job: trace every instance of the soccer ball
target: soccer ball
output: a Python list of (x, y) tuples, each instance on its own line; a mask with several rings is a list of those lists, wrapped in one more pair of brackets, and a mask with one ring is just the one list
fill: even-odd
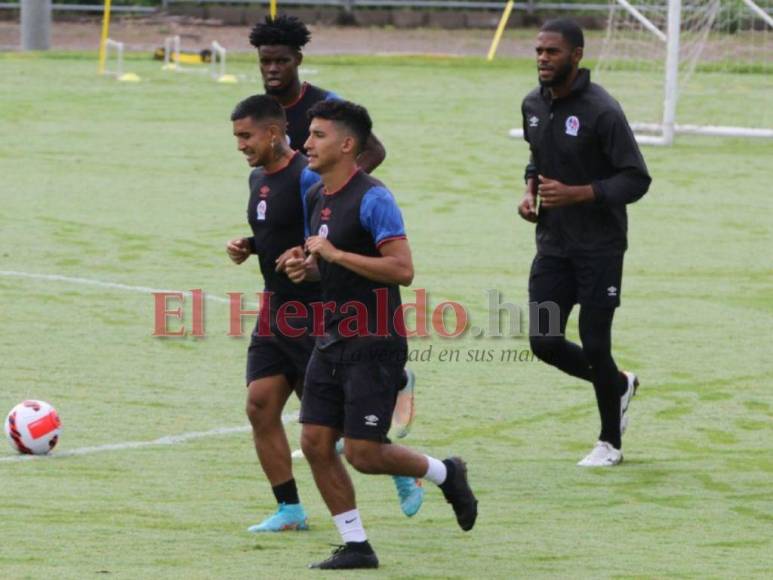
[(5, 432), (12, 447), (21, 454), (45, 455), (57, 444), (61, 430), (61, 422), (57, 412), (50, 404), (43, 401), (33, 400), (27, 400), (12, 408), (5, 421)]

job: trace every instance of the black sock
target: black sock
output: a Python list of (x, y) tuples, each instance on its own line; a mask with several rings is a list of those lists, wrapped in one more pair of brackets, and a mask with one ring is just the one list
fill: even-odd
[(439, 485), (440, 489), (447, 495), (449, 493), (453, 491), (452, 483), (454, 479), (456, 466), (448, 459), (444, 459), (443, 463), (446, 467), (447, 471), (447, 475), (445, 481)]
[(283, 504), (300, 504), (296, 483), (294, 479), (291, 479), (286, 482), (272, 487), (272, 490), (278, 503)]
[(364, 554), (373, 554), (374, 552), (371, 546), (367, 540), (362, 542), (346, 542), (346, 546), (353, 551)]

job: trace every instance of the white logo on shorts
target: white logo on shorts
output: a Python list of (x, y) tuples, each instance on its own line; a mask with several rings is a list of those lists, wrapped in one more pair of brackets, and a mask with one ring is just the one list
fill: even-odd
[(319, 229), (318, 232), (319, 237), (325, 238), (325, 240), (328, 236), (329, 231), (328, 228), (327, 224), (322, 224)]
[(529, 127), (538, 127), (539, 123), (539, 118), (536, 116), (531, 116), (529, 119)]
[(611, 286), (607, 288), (607, 292), (609, 297), (616, 297), (617, 295), (618, 290), (616, 287), (612, 286)]
[(377, 426), (379, 419), (380, 418), (372, 414), (364, 417), (366, 427), (367, 426)]
[(261, 200), (258, 205), (257, 208), (257, 219), (262, 221), (266, 219), (266, 213), (267, 205), (265, 200)]
[(573, 136), (577, 136), (580, 128), (580, 123), (579, 119), (575, 116), (571, 116), (566, 119), (565, 126), (565, 131), (567, 135)]

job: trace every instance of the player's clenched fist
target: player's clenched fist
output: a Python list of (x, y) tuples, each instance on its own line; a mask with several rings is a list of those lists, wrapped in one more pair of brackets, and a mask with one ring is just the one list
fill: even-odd
[(315, 256), (320, 257), (328, 262), (335, 262), (338, 256), (344, 252), (339, 250), (330, 242), (326, 238), (319, 236), (311, 236), (306, 241), (306, 251)]
[(226, 246), (226, 251), (230, 259), (237, 265), (243, 263), (251, 255), (251, 250), (247, 238), (240, 238), (238, 239), (234, 239), (229, 241)]

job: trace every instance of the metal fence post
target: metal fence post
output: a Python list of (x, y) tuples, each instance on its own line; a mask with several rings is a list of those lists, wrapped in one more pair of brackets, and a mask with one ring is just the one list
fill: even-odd
[(48, 50), (50, 47), (50, 37), (52, 6), (51, 0), (21, 0), (21, 49), (25, 51), (30, 50)]

